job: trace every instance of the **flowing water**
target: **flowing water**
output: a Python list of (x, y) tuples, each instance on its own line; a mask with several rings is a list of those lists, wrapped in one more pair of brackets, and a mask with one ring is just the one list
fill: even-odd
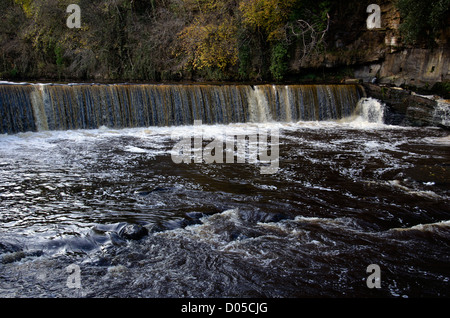
[[(272, 86), (92, 85), (0, 85), (0, 108), (2, 115), (0, 142), (0, 297), (381, 297), (449, 296), (450, 262), (450, 157), (448, 132), (437, 128), (417, 128), (383, 125), (384, 104), (365, 97), (357, 86)], [(279, 140), (279, 167), (274, 174), (262, 174), (260, 161), (175, 164), (171, 157), (177, 141), (173, 136), (192, 137), (200, 132), (203, 137), (202, 147), (214, 139), (226, 144), (226, 138), (277, 131)], [(367, 288), (367, 266), (377, 264), (381, 269), (380, 288)], [(148, 235), (138, 239), (126, 238), (122, 232), (130, 225), (138, 225), (148, 230)], [(72, 288), (69, 267), (74, 264), (79, 267), (80, 285)], [(192, 124), (195, 119), (203, 121), (201, 128)], [(258, 147), (249, 140), (248, 150)]]

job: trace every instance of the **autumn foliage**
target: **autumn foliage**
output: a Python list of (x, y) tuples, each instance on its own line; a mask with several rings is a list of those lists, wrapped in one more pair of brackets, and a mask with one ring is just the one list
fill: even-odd
[[(18, 78), (80, 79), (123, 80), (166, 80), (199, 78), (207, 80), (239, 79), (244, 80), (282, 80), (287, 71), (291, 52), (302, 46), (305, 38), (298, 26), (298, 21), (303, 20), (318, 28), (318, 32), (325, 30), (329, 1), (294, 0), (101, 0), (93, 2), (88, 0), (0, 0), (0, 15), (2, 22), (0, 33), (0, 77), (11, 79)], [(81, 7), (82, 29), (70, 29), (66, 27), (67, 5), (77, 3)]]

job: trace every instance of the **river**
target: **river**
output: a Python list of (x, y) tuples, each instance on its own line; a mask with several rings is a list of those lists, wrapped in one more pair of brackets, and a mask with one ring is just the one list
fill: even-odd
[[(382, 103), (368, 99), (362, 111), (354, 104), (352, 116), (320, 120), (284, 120), (262, 117), (244, 122), (210, 123), (206, 118), (200, 127), (191, 124), (165, 125), (145, 125), (141, 127), (113, 127), (50, 129), (37, 129), (0, 135), (0, 297), (270, 297), (449, 297), (450, 187), (450, 140), (446, 131), (438, 128), (417, 128), (385, 125), (380, 114)], [(181, 137), (202, 136), (202, 148), (214, 139), (225, 145), (228, 137), (277, 132), (278, 148), (277, 169), (268, 174), (261, 173), (264, 163), (257, 160), (239, 161), (174, 163), (172, 151)], [(379, 267), (378, 287), (371, 285), (368, 267), (373, 264)], [(145, 230), (142, 236), (132, 238), (122, 235), (132, 225)], [(249, 154), (258, 147), (249, 139)]]

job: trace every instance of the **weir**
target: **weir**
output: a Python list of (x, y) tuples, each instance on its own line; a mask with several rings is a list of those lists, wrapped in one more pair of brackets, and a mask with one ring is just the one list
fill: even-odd
[(14, 133), (30, 131), (85, 129), (94, 129), (104, 126), (115, 128), (185, 125), (192, 125), (195, 120), (200, 120), (205, 124), (220, 124), (275, 121), (282, 122), (334, 120), (344, 118), (352, 115), (360, 98), (365, 94), (359, 85), (242, 85), (138, 84), (133, 85), (123, 84), (106, 85), (100, 84), (70, 84), (66, 85), (48, 84), (2, 84), (0, 88), (0, 133)]

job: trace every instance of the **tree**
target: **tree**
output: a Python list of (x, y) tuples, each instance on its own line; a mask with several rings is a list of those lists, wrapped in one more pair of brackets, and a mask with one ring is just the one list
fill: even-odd
[(192, 22), (185, 27), (178, 35), (179, 45), (177, 48), (177, 55), (182, 61), (182, 67), (193, 70), (218, 70), (223, 73), (229, 68), (235, 66), (238, 60), (237, 37), (237, 22), (234, 13), (233, 6), (230, 6), (230, 1), (222, 0), (184, 0), (187, 10), (193, 12), (195, 16)]
[(423, 41), (429, 44), (434, 42), (440, 31), (444, 29), (448, 25), (450, 12), (450, 0), (431, 0), (427, 1), (417, 0), (398, 0), (397, 5), (402, 18), (402, 22), (400, 26), (400, 30), (406, 43), (414, 44)]
[(330, 6), (329, 1), (295, 0), (250, 0), (240, 2), (240, 9), (242, 13), (243, 20), (243, 24), (257, 33), (263, 32), (270, 49), (270, 65), (269, 69), (274, 80), (282, 80), (285, 74), (288, 70), (288, 62), (290, 58), (290, 51), (293, 46), (300, 45), (302, 51), (301, 62), (320, 53), (324, 46), (325, 36), (328, 30), (329, 22), (329, 17), (328, 13)]
[(284, 35), (284, 29), (285, 25), (288, 21), (294, 7), (298, 1), (296, 0), (251, 0), (247, 1), (242, 1), (240, 5), (240, 9), (242, 13), (244, 23), (256, 29), (262, 29), (267, 35), (267, 41), (276, 41), (282, 39)]
[[(0, 71), (3, 76), (22, 75), (27, 78), (121, 80), (145, 80), (176, 79), (188, 76), (201, 77), (206, 80), (231, 79), (256, 80), (282, 80), (288, 72), (293, 56), (297, 57), (300, 47), (303, 53), (299, 58), (311, 58), (320, 52), (327, 29), (327, 0), (100, 0), (93, 2), (89, 0), (0, 0), (0, 15), (4, 23), (0, 31)], [(81, 28), (68, 28), (66, 24), (67, 14), (66, 7), (73, 3), (81, 7)]]
[(179, 39), (181, 42), (181, 50), (187, 57), (186, 65), (192, 67), (192, 69), (217, 68), (223, 71), (229, 66), (235, 65), (237, 61), (236, 33), (237, 29), (235, 25), (230, 21), (226, 20), (219, 24), (204, 24), (199, 20), (196, 21), (184, 29), (179, 35)]

